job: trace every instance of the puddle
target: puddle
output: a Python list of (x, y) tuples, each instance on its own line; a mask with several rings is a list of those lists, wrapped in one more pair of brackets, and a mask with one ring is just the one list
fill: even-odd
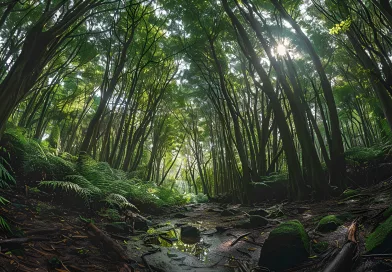
[(163, 232), (153, 229), (149, 229), (146, 233), (152, 234), (156, 234), (155, 239), (151, 239), (150, 242), (151, 243), (158, 245), (162, 247), (173, 248), (185, 253), (195, 256), (202, 262), (208, 262), (208, 257), (209, 247), (204, 241), (202, 237), (193, 240), (187, 239), (181, 240), (181, 228), (172, 228), (171, 229)]

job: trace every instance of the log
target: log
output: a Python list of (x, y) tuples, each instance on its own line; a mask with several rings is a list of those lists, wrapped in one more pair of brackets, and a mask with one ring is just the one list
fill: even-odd
[(357, 242), (355, 238), (356, 228), (356, 222), (354, 221), (349, 228), (348, 233), (348, 237), (347, 241), (344, 245), (341, 250), (332, 262), (328, 265), (324, 271), (325, 272), (342, 272), (351, 271), (352, 265), (352, 261), (355, 255), (355, 253), (357, 249)]
[(121, 259), (122, 260), (128, 263), (135, 263), (137, 262), (133, 260), (128, 257), (125, 250), (118, 244), (103, 232), (99, 229), (93, 224), (92, 223), (88, 223), (87, 225), (87, 229), (93, 232), (95, 236), (97, 236), (104, 246), (116, 253)]

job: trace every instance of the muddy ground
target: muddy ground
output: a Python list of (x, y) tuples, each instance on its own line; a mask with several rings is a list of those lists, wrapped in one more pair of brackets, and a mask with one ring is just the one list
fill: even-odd
[[(364, 244), (366, 237), (382, 220), (382, 214), (391, 204), (392, 181), (385, 181), (373, 187), (361, 190), (357, 196), (344, 199), (342, 197), (320, 202), (285, 202), (281, 203), (265, 202), (249, 206), (212, 203), (193, 204), (182, 207), (172, 207), (162, 210), (159, 215), (142, 214), (150, 220), (148, 231), (118, 232), (107, 231), (108, 218), (99, 215), (94, 212), (67, 208), (41, 193), (26, 193), (23, 187), (12, 190), (1, 190), (0, 194), (12, 202), (1, 208), (0, 214), (14, 226), (12, 235), (0, 234), (0, 241), (21, 237), (28, 238), (2, 245), (0, 252), (0, 271), (77, 271), (165, 271), (169, 272), (182, 271), (208, 272), (213, 271), (255, 271), (262, 246), (269, 233), (276, 225), (287, 220), (298, 219), (305, 226), (313, 245), (323, 242), (329, 244), (323, 253), (312, 252), (309, 260), (286, 271), (322, 271), (326, 264), (336, 256), (347, 239), (347, 229), (354, 220), (358, 220), (358, 250), (354, 263), (354, 271), (392, 271), (392, 255), (378, 256), (363, 256), (365, 252)], [(89, 220), (122, 248), (131, 261), (126, 263), (110, 248), (103, 245), (101, 240), (86, 227)], [(320, 218), (328, 214), (346, 215), (345, 223), (336, 230), (329, 233), (319, 233), (315, 229)], [(263, 227), (249, 227), (242, 223), (249, 220), (249, 211), (262, 208), (268, 212), (268, 224)], [(182, 238), (180, 228), (186, 225), (195, 226), (200, 232), (200, 237), (190, 242)]]

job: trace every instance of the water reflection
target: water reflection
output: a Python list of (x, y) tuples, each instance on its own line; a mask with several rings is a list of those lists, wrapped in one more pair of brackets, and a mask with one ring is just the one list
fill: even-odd
[[(207, 246), (204, 242), (202, 238), (195, 240), (186, 239), (182, 240), (181, 237), (181, 230), (178, 228), (173, 228), (165, 232), (157, 235), (157, 240), (154, 241), (159, 241), (159, 245), (165, 247), (174, 248), (185, 253), (196, 256), (200, 261), (204, 262), (208, 262), (208, 254), (209, 250)], [(150, 229), (147, 233), (152, 233), (155, 231)]]

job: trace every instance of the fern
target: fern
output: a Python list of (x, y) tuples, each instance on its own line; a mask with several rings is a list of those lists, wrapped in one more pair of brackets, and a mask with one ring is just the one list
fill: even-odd
[(12, 233), (12, 231), (9, 224), (6, 221), (1, 215), (0, 218), (0, 229), (1, 229), (7, 232)]
[[(9, 225), (6, 221), (1, 215), (0, 218), (0, 229), (5, 231), (8, 232), (12, 233), (11, 229)], [(0, 205), (5, 205), (9, 203), (10, 202), (6, 199), (0, 196)]]
[(14, 178), (9, 172), (6, 167), (11, 168), (11, 167), (7, 161), (4, 158), (0, 157), (0, 187), (2, 188), (9, 187), (9, 183), (11, 183), (15, 184), (16, 182)]
[(90, 196), (90, 192), (88, 189), (80, 187), (80, 186), (74, 183), (65, 181), (43, 181), (39, 183), (39, 186), (44, 187), (50, 188), (50, 189), (54, 190), (58, 189), (63, 192), (73, 194), (87, 201), (88, 201)]
[(123, 196), (118, 194), (114, 194), (112, 193), (107, 196), (104, 201), (110, 205), (108, 206), (113, 206), (117, 207), (121, 209), (132, 209), (138, 212), (140, 212), (137, 208), (137, 207), (132, 204)]
[(374, 161), (383, 157), (384, 156), (384, 152), (382, 148), (376, 146), (370, 147), (361, 147), (357, 146), (359, 147), (354, 147), (346, 151), (345, 154), (346, 159), (356, 162), (361, 162), (359, 163), (365, 162)]

